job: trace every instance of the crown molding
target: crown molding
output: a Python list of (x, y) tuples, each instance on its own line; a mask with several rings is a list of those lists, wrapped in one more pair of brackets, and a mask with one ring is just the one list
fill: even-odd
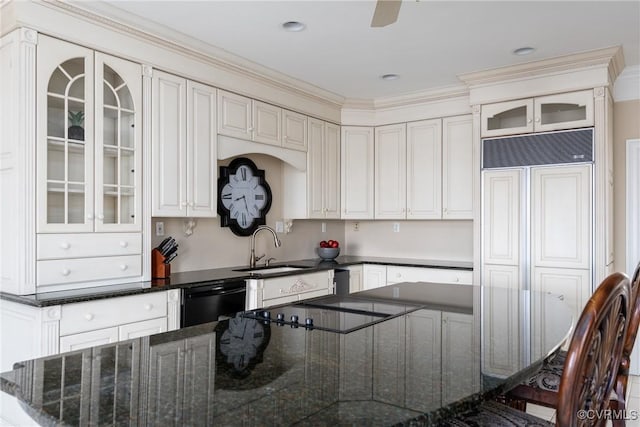
[(626, 67), (620, 74), (615, 82), (613, 89), (613, 97), (616, 103), (617, 102), (632, 100), (640, 100), (640, 65)]
[(346, 98), (343, 104), (343, 109), (348, 109), (370, 111), (409, 107), (441, 101), (450, 100), (454, 98), (469, 96), (469, 89), (464, 85), (456, 85), (409, 93), (401, 95), (371, 99), (362, 99)]
[(131, 21), (131, 16), (121, 10), (102, 2), (70, 2), (58, 0), (42, 0), (37, 3), (80, 19), (147, 42), (176, 53), (186, 55), (199, 61), (253, 80), (272, 88), (292, 93), (315, 102), (326, 104), (330, 108), (341, 108), (344, 97), (237, 56), (219, 48), (187, 36), (163, 26), (148, 22), (143, 23)]
[(574, 71), (581, 68), (601, 67), (606, 66), (608, 69), (610, 84), (613, 83), (624, 67), (624, 59), (621, 45), (556, 57), (504, 67), (467, 73), (459, 74), (458, 78), (470, 88), (500, 83), (511, 80), (517, 80)]

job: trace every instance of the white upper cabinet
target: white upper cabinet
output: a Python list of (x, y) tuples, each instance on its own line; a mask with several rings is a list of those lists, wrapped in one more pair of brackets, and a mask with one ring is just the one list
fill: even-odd
[(218, 89), (218, 117), (217, 130), (219, 134), (270, 145), (306, 152), (307, 148), (307, 116), (246, 97)]
[(340, 217), (340, 126), (309, 118), (308, 123), (308, 134), (309, 138), (307, 175), (308, 183), (308, 218), (331, 218), (335, 219)]
[(442, 168), (442, 219), (473, 219), (473, 194), (474, 182), (472, 116), (458, 116), (454, 117), (444, 118), (442, 123), (443, 133)]
[(584, 91), (575, 92), (483, 105), (481, 115), (481, 137), (489, 137), (516, 134), (557, 130), (593, 126), (594, 122), (594, 97), (592, 89)]
[(37, 179), (38, 185), (38, 232), (140, 231), (142, 218), (141, 191), (141, 114), (142, 82), (140, 65), (41, 35), (37, 53), (38, 163)]
[(343, 126), (342, 130), (341, 147), (341, 197), (342, 219), (373, 219), (374, 215), (374, 132), (372, 127), (359, 127)]
[(406, 185), (407, 189), (406, 204), (407, 210), (406, 219), (441, 219), (442, 176), (441, 157), (442, 140), (440, 119), (407, 123), (407, 156)]
[(282, 144), (281, 126), (282, 118), (282, 111), (280, 108), (254, 100), (252, 102), (252, 109), (253, 125), (249, 130), (253, 129), (253, 141), (278, 146)]
[(225, 91), (218, 90), (218, 113), (217, 128), (219, 134), (250, 140), (253, 138), (252, 100), (249, 98)]
[(307, 116), (287, 110), (282, 110), (282, 130), (283, 134), (282, 145), (283, 147), (306, 152), (308, 148), (308, 121)]
[(406, 214), (406, 124), (381, 126), (375, 129), (375, 160), (374, 164), (375, 212), (375, 219), (404, 219)]
[(375, 165), (374, 169), (375, 207), (375, 219), (473, 219), (473, 176), (472, 121), (471, 116), (460, 116), (441, 119), (435, 119), (377, 127), (375, 131)]
[(152, 82), (152, 138), (154, 143), (152, 149), (152, 215), (172, 217), (216, 217), (217, 205), (216, 185), (217, 173), (216, 98), (216, 89), (159, 71), (154, 70)]

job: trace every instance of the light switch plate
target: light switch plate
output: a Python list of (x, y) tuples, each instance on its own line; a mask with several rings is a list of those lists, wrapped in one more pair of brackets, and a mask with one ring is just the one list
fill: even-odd
[(284, 233), (284, 222), (282, 221), (276, 221), (275, 226), (275, 231), (278, 233)]
[(324, 222), (322, 222), (321, 227), (321, 231), (322, 233), (326, 233), (326, 223)]
[(165, 234), (164, 223), (162, 222), (156, 222), (155, 227), (156, 232), (156, 236), (164, 236)]
[(394, 223), (393, 224), (393, 232), (394, 232), (398, 233), (400, 230), (400, 224), (396, 222)]

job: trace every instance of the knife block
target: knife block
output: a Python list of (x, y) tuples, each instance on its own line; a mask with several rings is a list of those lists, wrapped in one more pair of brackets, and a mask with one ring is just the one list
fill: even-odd
[(154, 248), (151, 255), (152, 266), (152, 270), (151, 274), (153, 279), (162, 279), (167, 278), (171, 275), (170, 268), (170, 264), (164, 264), (165, 257), (164, 257), (159, 250)]

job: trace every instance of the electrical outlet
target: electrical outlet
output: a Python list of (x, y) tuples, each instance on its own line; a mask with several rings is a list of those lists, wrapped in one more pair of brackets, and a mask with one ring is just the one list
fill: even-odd
[(353, 230), (355, 231), (359, 231), (359, 224), (360, 223), (356, 222), (355, 221)]
[(393, 232), (394, 232), (398, 233), (400, 230), (400, 224), (396, 222), (394, 223), (393, 224)]
[(162, 222), (156, 222), (155, 227), (156, 232), (156, 236), (164, 236), (165, 234), (164, 223)]
[(322, 222), (321, 227), (321, 231), (322, 233), (326, 233), (326, 223), (324, 222)]

